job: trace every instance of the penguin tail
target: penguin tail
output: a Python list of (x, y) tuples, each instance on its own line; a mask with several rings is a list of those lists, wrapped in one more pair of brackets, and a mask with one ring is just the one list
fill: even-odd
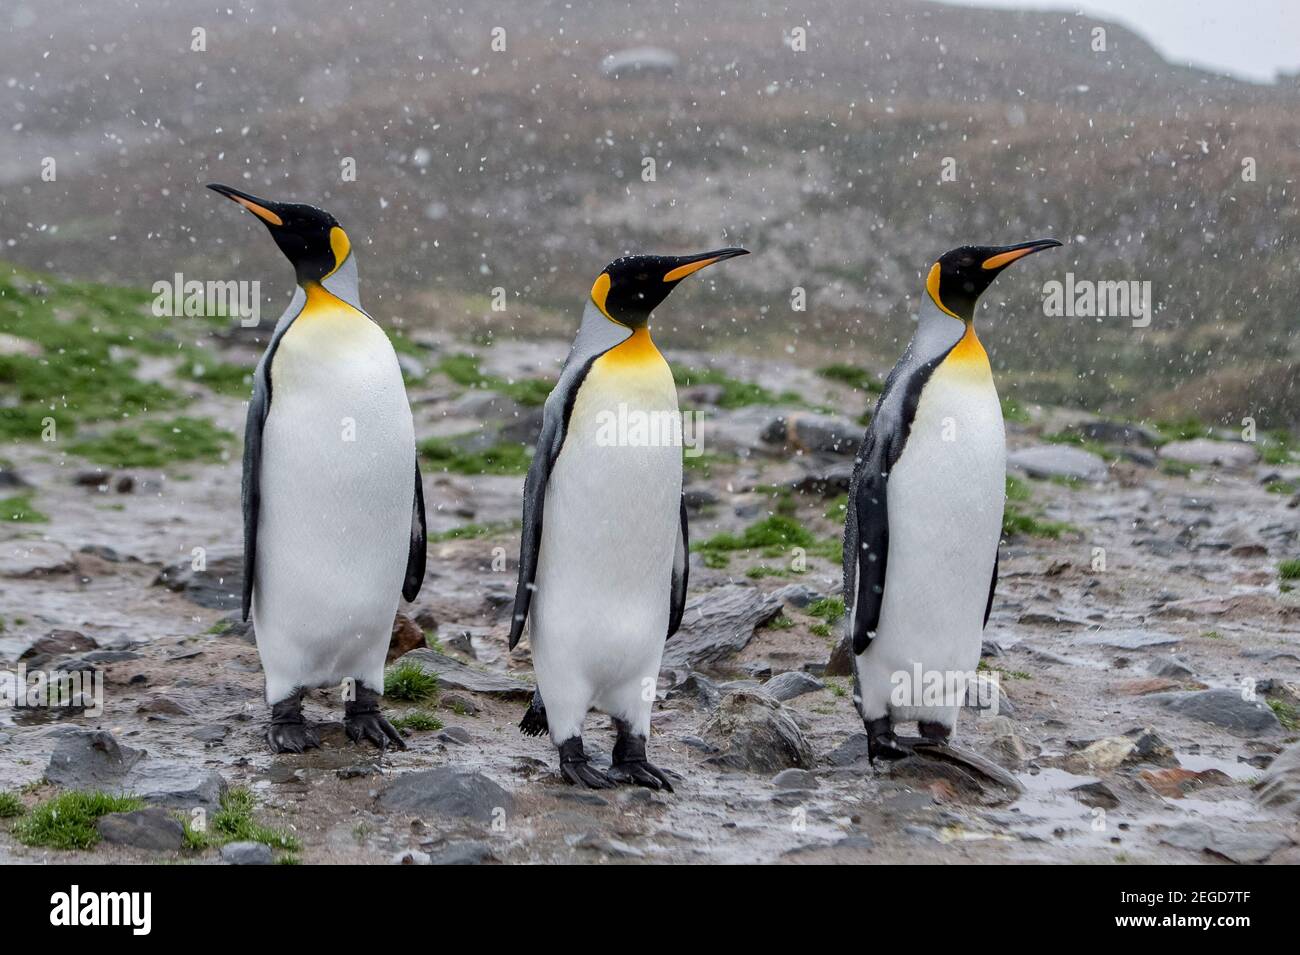
[(549, 725), (547, 719), (545, 707), (539, 691), (535, 691), (529, 706), (519, 724), (519, 729), (522, 734), (533, 737), (539, 737), (549, 733)]

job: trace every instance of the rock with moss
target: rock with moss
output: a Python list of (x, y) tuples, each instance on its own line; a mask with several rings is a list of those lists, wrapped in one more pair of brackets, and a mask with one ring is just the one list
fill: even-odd
[(723, 696), (717, 710), (705, 726), (701, 736), (719, 751), (708, 758), (708, 762), (724, 768), (754, 772), (774, 773), (787, 768), (811, 769), (816, 760), (811, 747), (790, 711), (779, 702), (761, 691), (735, 690)]

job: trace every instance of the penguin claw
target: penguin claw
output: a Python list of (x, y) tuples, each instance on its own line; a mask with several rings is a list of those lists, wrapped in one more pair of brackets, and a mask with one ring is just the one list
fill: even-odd
[(614, 764), (607, 776), (616, 783), (639, 785), (657, 791), (675, 792), (667, 774), (647, 761), (628, 761)]
[(386, 749), (390, 744), (401, 751), (406, 749), (406, 743), (398, 731), (380, 712), (367, 712), (348, 716), (345, 720), (345, 728), (348, 738), (354, 742), (369, 741), (382, 750)]
[(310, 748), (319, 748), (320, 742), (318, 734), (303, 723), (292, 723), (288, 724), (274, 724), (267, 728), (266, 738), (273, 753), (301, 753)]
[(593, 789), (607, 789), (614, 787), (614, 781), (607, 775), (584, 762), (567, 763), (562, 762), (560, 768), (562, 778), (571, 785), (580, 785)]

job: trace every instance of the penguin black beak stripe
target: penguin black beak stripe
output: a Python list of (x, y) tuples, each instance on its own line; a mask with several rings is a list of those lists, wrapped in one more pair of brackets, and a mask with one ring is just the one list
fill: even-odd
[(1052, 239), (1034, 240), (1009, 247), (990, 257), (981, 264), (981, 268), (985, 270), (999, 269), (1021, 258), (1042, 250), (1061, 246), (1062, 242)]
[(683, 258), (685, 262), (666, 273), (663, 278), (663, 282), (676, 282), (712, 264), (730, 258), (748, 254), (748, 250), (741, 248), (726, 248)]
[(280, 216), (268, 207), (275, 204), (224, 185), (216, 183), (209, 183), (206, 187), (236, 202), (244, 207), (270, 225), (279, 226), (283, 225), (283, 221)]

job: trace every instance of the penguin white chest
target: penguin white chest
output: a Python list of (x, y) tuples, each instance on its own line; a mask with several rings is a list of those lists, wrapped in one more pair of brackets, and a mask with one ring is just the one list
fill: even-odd
[(413, 424), (396, 356), (382, 330), (364, 315), (336, 300), (310, 304), (281, 338), (271, 366), (271, 405), (263, 432), (254, 606), (255, 631), (267, 679), (268, 700), (274, 701), (298, 686), (328, 686), (351, 676), (382, 692), (383, 662), (405, 570), (414, 490), (415, 454)]
[(619, 709), (627, 690), (635, 704), (642, 680), (656, 676), (668, 623), (672, 561), (679, 525), (682, 466), (681, 447), (673, 426), (677, 413), (676, 391), (669, 368), (643, 331), (595, 361), (577, 391), (561, 450), (548, 483), (530, 629), (538, 680), (549, 711), (571, 706), (583, 714), (589, 705), (608, 712)]

